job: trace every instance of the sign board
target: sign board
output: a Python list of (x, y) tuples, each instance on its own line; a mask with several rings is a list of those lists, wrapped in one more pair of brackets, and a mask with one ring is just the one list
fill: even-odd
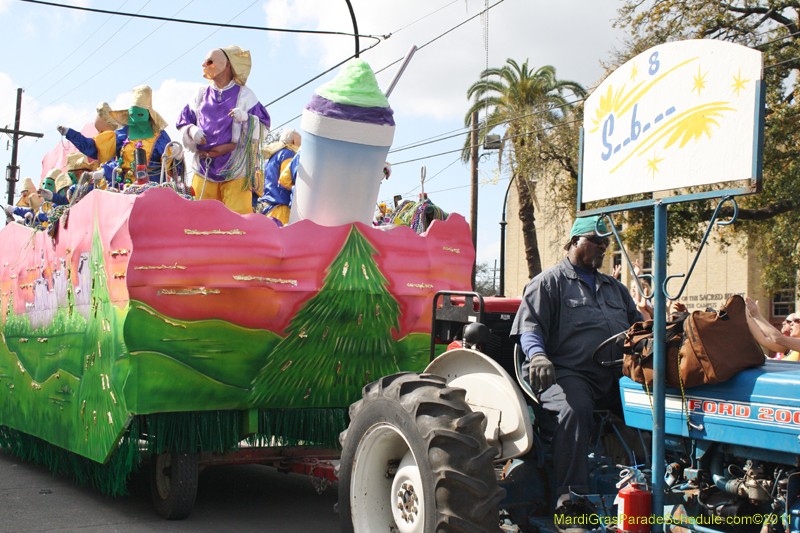
[(762, 53), (744, 46), (716, 40), (689, 40), (667, 43), (654, 47), (630, 60), (609, 76), (586, 101), (582, 143), (582, 168), (579, 192), (581, 203), (629, 195), (734, 181), (760, 179), (760, 155), (763, 71)]

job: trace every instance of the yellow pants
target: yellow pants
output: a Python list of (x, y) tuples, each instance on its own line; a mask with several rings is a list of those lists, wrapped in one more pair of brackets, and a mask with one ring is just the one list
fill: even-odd
[(252, 202), (252, 192), (248, 189), (242, 190), (245, 178), (244, 177), (234, 180), (226, 182), (214, 182), (210, 180), (206, 180), (198, 174), (194, 174), (192, 184), (195, 194), (195, 198), (199, 200), (219, 200), (231, 210), (240, 214), (248, 214), (253, 213)]
[(290, 215), (290, 210), (289, 206), (283, 205), (277, 205), (265, 214), (267, 216), (279, 220), (284, 226), (288, 224)]

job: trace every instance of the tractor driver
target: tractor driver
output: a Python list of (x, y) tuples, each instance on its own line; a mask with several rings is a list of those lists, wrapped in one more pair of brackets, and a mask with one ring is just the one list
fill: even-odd
[[(597, 270), (602, 264), (609, 242), (607, 237), (599, 237), (594, 230), (599, 217), (588, 217), (575, 220), (566, 246), (567, 256), (560, 264), (537, 275), (527, 285), (510, 334), (519, 341), (525, 354), (522, 375), (530, 384), (544, 408), (557, 413), (557, 424), (551, 445), (557, 489), (556, 526), (573, 529), (577, 519), (592, 512), (587, 505), (570, 501), (570, 493), (585, 494), (590, 492), (588, 456), (594, 409), (619, 406), (618, 373), (594, 362), (592, 357), (594, 349), (608, 338), (628, 329), (633, 323), (643, 319), (627, 288), (614, 278)], [(601, 360), (608, 360), (611, 355), (600, 353)], [(601, 220), (599, 230), (607, 232), (605, 224)], [(611, 342), (604, 350), (617, 350)]]

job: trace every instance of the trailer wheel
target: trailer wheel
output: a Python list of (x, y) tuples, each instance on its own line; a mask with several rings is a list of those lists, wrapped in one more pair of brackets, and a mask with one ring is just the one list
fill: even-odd
[(180, 520), (185, 518), (190, 514), (196, 498), (198, 482), (198, 455), (193, 453), (164, 453), (154, 457), (151, 473), (151, 494), (157, 513), (163, 518), (170, 520)]
[(466, 403), (464, 389), (449, 388), (442, 377), (427, 374), (401, 373), (383, 378), (363, 388), (363, 398), (350, 407), (351, 424), (339, 437), (343, 446), (339, 474), (339, 510), (342, 532), (363, 533), (378, 531), (393, 531), (401, 533), (466, 532), (500, 532), (498, 505), (505, 491), (497, 486), (493, 464), (496, 450), (488, 445), (483, 432), (485, 421), (483, 413), (473, 412)]

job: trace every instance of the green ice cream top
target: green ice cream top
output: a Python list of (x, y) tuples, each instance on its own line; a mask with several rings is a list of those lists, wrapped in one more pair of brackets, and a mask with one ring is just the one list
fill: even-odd
[(369, 65), (363, 59), (355, 58), (347, 62), (334, 79), (322, 85), (316, 89), (315, 93), (320, 96), (335, 103), (363, 107), (377, 107), (386, 108), (390, 106), (388, 100), (379, 87), (374, 73)]

